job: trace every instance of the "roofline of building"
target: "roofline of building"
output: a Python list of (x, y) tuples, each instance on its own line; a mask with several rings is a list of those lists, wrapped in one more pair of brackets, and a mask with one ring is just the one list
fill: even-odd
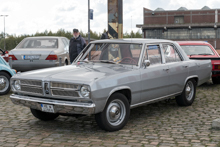
[(163, 27), (170, 28), (187, 28), (191, 27), (189, 28), (202, 27), (213, 27), (213, 29), (216, 24), (216, 27), (220, 26), (220, 23), (188, 23), (186, 24), (157, 24), (147, 25), (137, 24), (136, 27), (139, 28), (145, 29), (160, 28), (165, 28)]
[[(147, 8), (144, 7), (143, 10), (144, 8), (144, 13), (149, 13), (156, 12), (162, 12), (160, 13), (165, 12), (177, 12), (175, 11), (180, 12), (194, 11), (207, 11), (220, 10), (220, 9), (210, 9), (206, 10), (200, 9), (196, 9), (182, 10), (177, 10), (179, 9), (175, 10), (169, 10), (159, 11), (151, 10)], [(145, 10), (146, 10), (146, 11), (145, 12)], [(149, 12), (147, 12), (147, 11), (148, 11)]]

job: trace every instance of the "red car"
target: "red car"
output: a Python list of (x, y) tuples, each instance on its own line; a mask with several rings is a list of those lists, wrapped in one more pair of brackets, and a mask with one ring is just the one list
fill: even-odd
[(179, 44), (188, 56), (190, 59), (203, 60), (210, 59), (212, 63), (212, 80), (214, 84), (220, 84), (220, 57), (219, 55), (212, 45), (206, 42), (202, 41), (178, 41)]
[(5, 50), (0, 49), (0, 56), (2, 56), (5, 60), (7, 63), (9, 59), (9, 55), (8, 51), (3, 51)]

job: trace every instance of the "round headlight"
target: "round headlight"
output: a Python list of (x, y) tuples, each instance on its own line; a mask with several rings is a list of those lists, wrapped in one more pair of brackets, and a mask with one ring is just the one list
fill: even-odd
[(80, 90), (81, 95), (84, 97), (88, 98), (90, 94), (90, 90), (88, 86), (82, 86)]
[(21, 88), (20, 84), (20, 80), (16, 80), (14, 83), (14, 86), (16, 90), (20, 90)]

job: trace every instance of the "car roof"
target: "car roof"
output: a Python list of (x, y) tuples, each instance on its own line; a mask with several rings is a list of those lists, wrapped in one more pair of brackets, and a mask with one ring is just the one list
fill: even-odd
[(33, 37), (27, 37), (24, 39), (29, 38), (65, 38), (67, 37), (59, 36), (35, 36)]
[(177, 43), (179, 43), (181, 45), (210, 45), (208, 42), (204, 41), (177, 41)]
[(171, 43), (174, 43), (174, 41), (161, 39), (147, 39), (139, 38), (135, 38), (133, 39), (105, 39), (93, 41), (90, 42), (93, 43), (169, 43), (167, 42)]

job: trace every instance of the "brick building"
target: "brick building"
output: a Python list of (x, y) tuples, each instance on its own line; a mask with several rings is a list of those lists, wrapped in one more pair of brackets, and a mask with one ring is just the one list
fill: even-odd
[(161, 8), (157, 8), (155, 11), (145, 8), (143, 10), (143, 24), (136, 25), (137, 27), (142, 29), (144, 38), (155, 38), (159, 39), (180, 40), (195, 40), (206, 41), (212, 44), (216, 49), (220, 49), (220, 13), (220, 9), (211, 9), (206, 6), (201, 9), (197, 10), (189, 10), (183, 6), (177, 10), (165, 10)]

